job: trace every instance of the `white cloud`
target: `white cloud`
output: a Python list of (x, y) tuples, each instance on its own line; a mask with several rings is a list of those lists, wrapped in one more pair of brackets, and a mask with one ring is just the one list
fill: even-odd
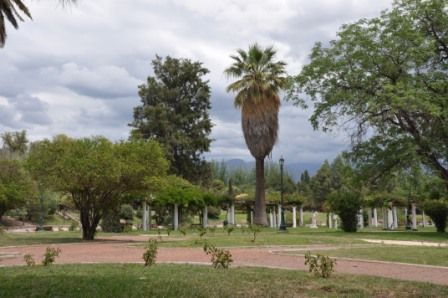
[[(208, 76), (212, 89), (212, 115), (214, 123), (212, 151), (206, 156), (214, 158), (236, 158), (251, 159), (240, 128), (240, 111), (234, 109), (232, 95), (225, 92), (228, 81), (222, 72), (231, 62), (229, 56), (238, 48), (246, 48), (248, 44), (257, 42), (263, 45), (274, 45), (278, 50), (278, 57), (288, 63), (288, 71), (296, 74), (307, 60), (310, 49), (316, 41), (326, 42), (333, 38), (341, 24), (376, 15), (382, 10), (390, 6), (392, 0), (305, 0), (289, 1), (283, 0), (245, 1), (229, 0), (223, 1), (142, 0), (122, 1), (99, 0), (93, 1), (82, 0), (76, 5), (64, 10), (53, 1), (32, 1), (28, 3), (34, 19), (23, 23), (18, 31), (8, 27), (9, 37), (5, 48), (0, 50), (0, 130), (27, 129), (32, 140), (62, 133), (78, 136), (104, 135), (115, 140), (127, 137), (130, 129), (127, 125), (132, 119), (132, 108), (138, 104), (137, 88), (152, 72), (150, 62), (157, 54), (201, 60), (210, 71)], [(281, 110), (279, 141), (273, 152), (274, 158), (282, 154), (291, 161), (320, 161), (333, 158), (339, 151), (347, 147), (348, 141), (344, 134), (326, 134), (314, 131), (308, 121), (309, 113), (284, 103)]]

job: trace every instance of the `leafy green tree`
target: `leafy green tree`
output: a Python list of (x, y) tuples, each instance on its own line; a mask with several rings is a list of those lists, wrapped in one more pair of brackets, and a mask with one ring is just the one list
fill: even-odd
[(0, 220), (6, 211), (24, 206), (29, 198), (35, 195), (36, 187), (27, 171), (23, 167), (20, 161), (14, 160), (0, 159)]
[(125, 142), (113, 143), (102, 137), (78, 139), (72, 139), (65, 136), (58, 136), (51, 140), (44, 140), (34, 145), (29, 155), (27, 162), (28, 168), (37, 181), (56, 191), (70, 195), (75, 206), (80, 212), (80, 219), (82, 224), (83, 240), (93, 240), (97, 225), (107, 210), (115, 208), (124, 194), (145, 194), (148, 190), (147, 179), (152, 176), (163, 176), (167, 168), (167, 162), (163, 156), (163, 152), (158, 143), (154, 141), (144, 142)]
[(208, 179), (211, 175), (209, 166), (201, 157), (202, 153), (209, 151), (211, 140), (209, 136), (212, 126), (209, 116), (210, 105), (210, 90), (209, 83), (203, 78), (209, 71), (199, 62), (193, 62), (188, 59), (179, 59), (168, 57), (164, 59), (158, 56), (152, 62), (155, 76), (149, 76), (146, 83), (139, 86), (139, 94), (142, 104), (134, 108), (134, 121), (129, 125), (134, 128), (131, 133), (133, 138), (140, 139), (150, 139), (158, 141), (166, 151), (167, 156), (170, 162), (170, 173), (184, 178), (192, 182), (200, 182)]
[(312, 201), (313, 207), (318, 209), (322, 207), (327, 197), (333, 190), (333, 186), (332, 184), (333, 180), (331, 167), (328, 161), (326, 159), (323, 164), (319, 169), (315, 175), (311, 178), (310, 185), (311, 190), (312, 194)]
[(448, 34), (446, 27), (448, 21), (448, 2), (443, 0), (414, 1), (408, 0), (396, 0), (391, 10), (384, 12), (377, 18), (360, 20), (352, 24), (342, 26), (337, 38), (327, 46), (317, 43), (311, 53), (311, 61), (295, 79), (295, 83), (290, 92), (290, 98), (298, 103), (303, 103), (305, 99), (302, 94), (308, 95), (315, 103), (315, 110), (310, 120), (315, 128), (330, 129), (342, 121), (352, 120), (357, 126), (352, 136), (357, 145), (353, 148), (385, 171), (408, 164), (416, 157), (442, 178), (448, 188), (448, 119)]
[(21, 131), (11, 132), (6, 132), (1, 135), (1, 140), (2, 138), (3, 145), (1, 149), (2, 156), (9, 158), (13, 157), (18, 158), (22, 158), (28, 150), (28, 141), (25, 130)]
[(250, 46), (247, 52), (241, 49), (237, 51), (238, 55), (231, 56), (234, 62), (225, 72), (228, 77), (238, 79), (227, 87), (227, 92), (236, 92), (236, 96), (234, 102), (235, 106), (241, 109), (242, 123), (242, 127), (245, 140), (251, 154), (256, 159), (256, 189), (254, 215), (254, 224), (267, 226), (266, 204), (265, 199), (264, 158), (271, 152), (274, 145), (277, 140), (278, 128), (278, 115), (280, 104), (279, 92), (286, 87), (287, 83), (285, 75), (285, 63), (281, 61), (274, 61), (276, 52), (271, 46), (263, 50), (259, 45), (255, 44)]

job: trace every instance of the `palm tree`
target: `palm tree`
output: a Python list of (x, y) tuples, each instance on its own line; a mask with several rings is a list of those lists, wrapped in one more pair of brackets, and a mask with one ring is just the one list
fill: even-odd
[(278, 115), (280, 104), (279, 92), (286, 87), (287, 82), (285, 69), (286, 63), (279, 61), (273, 61), (276, 53), (272, 46), (262, 50), (258, 44), (250, 45), (247, 52), (241, 49), (237, 50), (238, 55), (230, 57), (234, 60), (232, 65), (225, 70), (225, 75), (238, 79), (227, 87), (227, 92), (237, 92), (234, 102), (235, 107), (241, 108), (242, 128), (246, 144), (251, 154), (256, 160), (256, 187), (254, 217), (254, 223), (260, 225), (267, 225), (264, 178), (264, 159), (271, 151), (277, 139), (278, 127)]
[[(6, 31), (6, 27), (5, 18), (7, 19), (12, 26), (16, 29), (18, 29), (19, 21), (25, 21), (20, 13), (21, 12), (32, 20), (31, 14), (27, 6), (23, 2), (22, 0), (0, 0), (0, 47), (3, 47), (5, 43), (7, 35)], [(68, 4), (70, 2), (76, 2), (76, 0), (59, 0), (62, 5)]]

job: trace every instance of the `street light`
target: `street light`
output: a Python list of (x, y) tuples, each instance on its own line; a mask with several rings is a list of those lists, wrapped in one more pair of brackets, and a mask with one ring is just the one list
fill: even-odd
[(283, 173), (284, 159), (282, 156), (279, 161), (280, 162), (281, 180), (281, 221), (279, 229), (281, 231), (286, 231), (286, 227), (284, 213), (284, 197), (283, 178)]

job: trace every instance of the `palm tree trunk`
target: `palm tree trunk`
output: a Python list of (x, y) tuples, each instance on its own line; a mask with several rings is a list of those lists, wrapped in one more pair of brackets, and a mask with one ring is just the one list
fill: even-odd
[(254, 220), (254, 224), (265, 226), (269, 225), (267, 221), (266, 206), (265, 197), (264, 168), (264, 158), (256, 157), (256, 192), (255, 197)]

